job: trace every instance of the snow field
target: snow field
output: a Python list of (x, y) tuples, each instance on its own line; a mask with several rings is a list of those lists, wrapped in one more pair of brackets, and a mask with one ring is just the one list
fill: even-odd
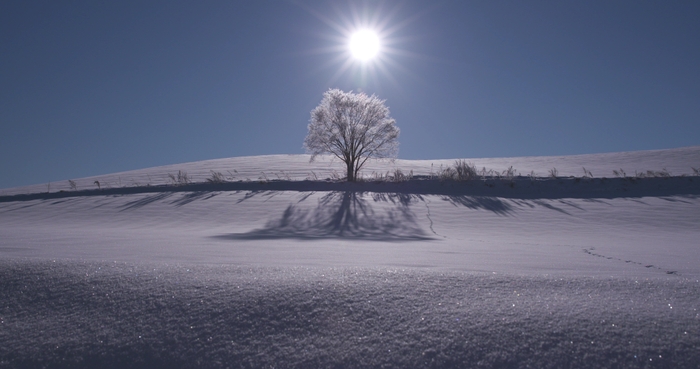
[(326, 191), (215, 191), (89, 196), (0, 203), (0, 255), (5, 258), (74, 259), (132, 261), (144, 260), (191, 263), (220, 263), (267, 266), (396, 266), (519, 274), (601, 275), (643, 277), (680, 276), (693, 278), (700, 276), (700, 195), (629, 198), (625, 197), (538, 199), (451, 195)]
[[(0, 191), (0, 367), (57, 368), (93, 367), (172, 368), (430, 367), (441, 368), (697, 368), (700, 361), (700, 179), (695, 176), (644, 179), (610, 178), (612, 170), (667, 170), (678, 176), (700, 165), (700, 147), (667, 150), (544, 158), (474, 159), (475, 166), (499, 170), (514, 166), (522, 175), (532, 170), (543, 176), (554, 166), (564, 178), (444, 182), (428, 179), (440, 165), (452, 165), (455, 160), (372, 162), (364, 174), (385, 173), (395, 168), (426, 177), (403, 183), (339, 183), (322, 179), (342, 166), (326, 157), (312, 164), (302, 155), (232, 158), (154, 168), (75, 180), (77, 192), (64, 183), (23, 187)], [(185, 171), (201, 184), (168, 187), (168, 174)], [(232, 183), (204, 184), (212, 170), (232, 175)], [(583, 167), (596, 177), (582, 180)]]
[(516, 276), (485, 273), (437, 272), (412, 268), (301, 267), (258, 267), (80, 261), (44, 261), (12, 259), (0, 261), (0, 367), (109, 368), (161, 368), (172, 367), (243, 368), (264, 367), (287, 368), (317, 367), (486, 368), (697, 368), (700, 357), (700, 281), (685, 279), (640, 279), (601, 277)]

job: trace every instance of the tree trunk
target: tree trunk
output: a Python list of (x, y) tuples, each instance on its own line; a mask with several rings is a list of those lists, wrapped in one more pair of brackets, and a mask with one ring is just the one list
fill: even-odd
[(355, 181), (354, 164), (352, 161), (348, 161), (346, 162), (347, 170), (347, 181), (349, 182), (353, 182)]

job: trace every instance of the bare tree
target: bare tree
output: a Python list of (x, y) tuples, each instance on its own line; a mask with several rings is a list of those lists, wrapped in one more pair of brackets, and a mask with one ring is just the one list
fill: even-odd
[(363, 93), (356, 94), (335, 89), (326, 91), (320, 105), (311, 111), (311, 118), (308, 127), (308, 134), (304, 142), (305, 150), (312, 155), (311, 162), (320, 154), (331, 154), (337, 157), (346, 164), (348, 181), (355, 181), (359, 171), (369, 158), (395, 158), (398, 152), (398, 143), (399, 129), (389, 114), (389, 110), (382, 101), (374, 95), (368, 96)]

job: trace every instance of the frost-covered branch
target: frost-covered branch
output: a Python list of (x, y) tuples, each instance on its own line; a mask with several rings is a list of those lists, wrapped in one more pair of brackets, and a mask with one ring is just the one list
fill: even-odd
[(312, 110), (310, 122), (308, 126), (308, 134), (304, 142), (304, 148), (311, 156), (312, 161), (320, 154), (331, 154), (337, 157), (345, 163), (347, 168), (347, 181), (354, 181), (359, 171), (369, 158), (395, 158), (398, 152), (398, 143), (399, 129), (396, 125), (383, 101), (374, 95), (368, 96), (363, 93), (356, 94), (335, 89), (330, 89), (325, 94), (319, 106)]

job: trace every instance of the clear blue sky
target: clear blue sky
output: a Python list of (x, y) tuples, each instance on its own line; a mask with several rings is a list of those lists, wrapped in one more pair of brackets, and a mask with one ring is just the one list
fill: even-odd
[[(237, 156), (289, 153), (301, 153), (310, 113), (328, 88), (368, 92), (385, 99), (401, 130), (399, 158), (410, 159), (558, 155), (682, 147), (700, 143), (700, 1), (393, 1), (340, 2), (304, 1), (0, 1), (0, 188), (55, 181), (174, 163)], [(370, 64), (351, 63), (345, 46), (347, 33), (359, 26), (374, 27), (382, 36), (383, 53)]]

